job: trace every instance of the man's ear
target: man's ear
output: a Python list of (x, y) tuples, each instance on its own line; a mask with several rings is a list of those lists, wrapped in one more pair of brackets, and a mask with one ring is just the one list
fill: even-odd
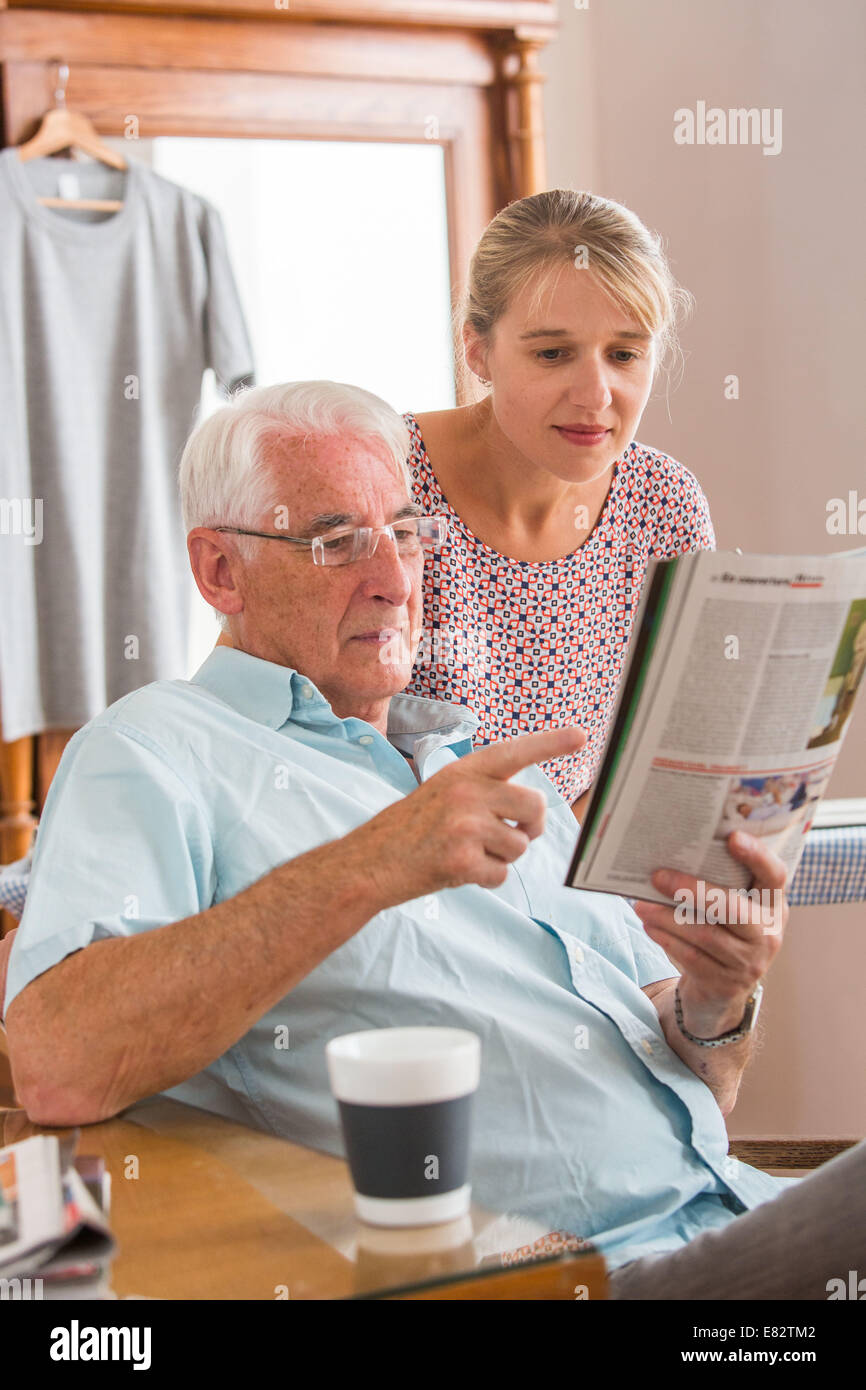
[(187, 537), (187, 548), (194, 581), (202, 596), (209, 605), (228, 616), (240, 612), (245, 604), (235, 578), (235, 572), (239, 564), (236, 551), (230, 542), (225, 542), (220, 534), (210, 528), (199, 527), (192, 530)]

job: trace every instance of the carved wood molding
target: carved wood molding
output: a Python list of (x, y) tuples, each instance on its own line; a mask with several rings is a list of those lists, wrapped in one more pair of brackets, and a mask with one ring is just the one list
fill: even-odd
[[(394, 80), (490, 87), (496, 79), (496, 65), (489, 38), (469, 31), (428, 33), (415, 29), (379, 29), (300, 22), (288, 25), (275, 21), (119, 13), (102, 15), (97, 25), (92, 14), (21, 9), (0, 13), (0, 55), (4, 62), (45, 62), (48, 53), (70, 64), (72, 84), (79, 65), (212, 71), (277, 72), (316, 77), (343, 76), (374, 81)], [(53, 74), (46, 70), (46, 82), (53, 82)]]
[[(52, 0), (51, 8), (55, 10), (134, 12), (144, 14), (178, 14), (269, 19), (280, 18), (289, 23), (299, 20), (318, 20), (333, 24), (348, 23), (382, 26), (399, 25), (509, 31), (520, 37), (549, 39), (558, 24), (556, 0)], [(33, 0), (6, 0), (9, 9), (19, 11), (41, 7)]]

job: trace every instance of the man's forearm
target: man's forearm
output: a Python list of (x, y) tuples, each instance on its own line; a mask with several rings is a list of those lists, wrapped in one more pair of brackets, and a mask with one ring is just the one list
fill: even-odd
[(34, 1121), (55, 1125), (89, 1123), (111, 1116), (138, 1099), (180, 1083), (214, 1061), (248, 1031), (260, 1017), (338, 947), (388, 904), (372, 886), (365, 839), (354, 833), (281, 865), (235, 897), (173, 924), (132, 936), (98, 941), (69, 956), (29, 984), (10, 1004), (6, 1021), (16, 1091)]
[[(676, 981), (671, 981), (666, 989), (653, 996), (653, 1002), (658, 1012), (664, 1033), (669, 1046), (712, 1091), (725, 1117), (734, 1109), (742, 1074), (753, 1050), (754, 1034), (749, 1035), (740, 1041), (717, 1048), (705, 1048), (690, 1042), (684, 1035), (677, 1024), (674, 1011), (674, 1000)], [(737, 1026), (743, 1012), (740, 1007), (738, 1018), (722, 1022), (714, 1036)]]

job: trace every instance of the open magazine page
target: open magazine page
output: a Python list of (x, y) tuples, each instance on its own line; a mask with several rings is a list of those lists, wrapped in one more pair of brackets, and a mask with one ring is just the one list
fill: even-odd
[(68, 1282), (77, 1275), (99, 1273), (115, 1248), (106, 1217), (75, 1166), (63, 1166), (57, 1136), (37, 1135), (0, 1149), (0, 1278), (8, 1279), (36, 1273)]
[[(619, 706), (613, 734), (620, 742), (587, 818), (586, 837), (568, 880), (575, 885), (660, 901), (649, 875), (657, 868), (669, 866), (729, 889), (749, 886), (750, 874), (729, 855), (725, 842), (731, 831), (742, 830), (764, 839), (786, 864), (790, 882), (802, 852), (803, 841), (838, 754), (866, 663), (866, 558), (862, 554), (799, 558), (703, 552), (652, 568), (647, 583), (656, 587), (652, 650), (635, 654), (641, 669), (626, 671), (624, 685), (631, 681), (627, 719)], [(665, 593), (657, 571), (671, 569)]]

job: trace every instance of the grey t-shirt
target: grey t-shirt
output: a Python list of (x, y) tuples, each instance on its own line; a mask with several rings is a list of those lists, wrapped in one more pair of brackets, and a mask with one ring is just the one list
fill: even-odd
[[(186, 677), (191, 580), (177, 486), (177, 465), (199, 405), (203, 370), (211, 366), (224, 392), (253, 380), (254, 362), (219, 214), (208, 201), (131, 161), (126, 172), (56, 157), (22, 163), (15, 148), (0, 152), (0, 737), (7, 741), (47, 729), (81, 726), (127, 692), (158, 679)], [(38, 203), (38, 196), (58, 196), (60, 174), (76, 176), (81, 198), (123, 198), (117, 213), (53, 210)]]

